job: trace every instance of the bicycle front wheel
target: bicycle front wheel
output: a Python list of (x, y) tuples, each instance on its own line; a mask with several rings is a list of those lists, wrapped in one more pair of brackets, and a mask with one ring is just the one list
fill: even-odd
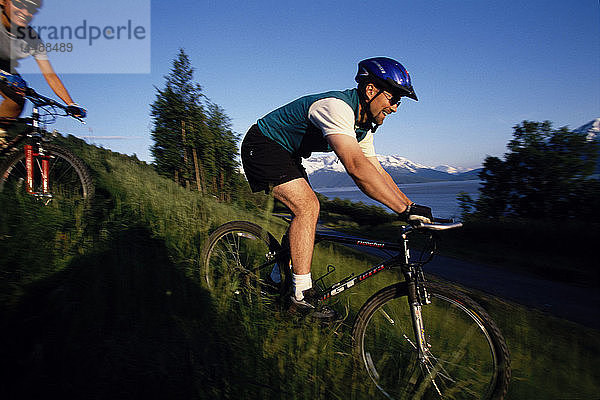
[[(275, 252), (281, 248), (279, 242), (267, 231), (254, 223), (243, 221), (234, 221), (225, 224), (216, 229), (207, 240), (202, 251), (202, 264), (201, 269), (202, 277), (207, 285), (212, 291), (226, 296), (241, 295), (247, 298), (261, 297), (271, 294), (279, 294), (281, 285), (275, 285), (268, 279), (275, 264)], [(287, 272), (282, 270), (282, 275)]]
[(358, 314), (353, 330), (353, 336), (358, 356), (377, 388), (389, 399), (502, 399), (506, 393), (510, 376), (510, 364), (507, 346), (499, 329), (486, 312), (474, 301), (460, 292), (435, 283), (424, 283), (431, 297), (431, 304), (421, 306), (427, 351), (423, 357), (419, 357), (407, 295), (407, 287), (404, 282), (383, 289), (368, 300)]
[[(25, 154), (22, 150), (9, 157), (0, 167), (0, 191), (12, 190), (26, 192), (47, 202), (70, 202), (92, 198), (94, 191), (93, 182), (89, 171), (84, 162), (70, 151), (61, 147), (51, 144), (43, 144), (44, 157), (37, 155), (33, 157), (33, 166), (31, 187), (28, 188), (28, 177)], [(45, 168), (47, 172), (47, 181), (43, 179)]]

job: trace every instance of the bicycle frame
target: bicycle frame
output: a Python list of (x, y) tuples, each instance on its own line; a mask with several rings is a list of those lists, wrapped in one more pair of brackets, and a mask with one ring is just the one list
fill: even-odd
[[(419, 359), (423, 362), (428, 359), (429, 347), (426, 338), (424, 325), (421, 312), (422, 306), (430, 303), (430, 298), (425, 287), (420, 283), (426, 281), (421, 266), (430, 261), (435, 253), (435, 240), (432, 235), (430, 238), (433, 242), (429, 256), (425, 261), (411, 262), (410, 255), (408, 233), (414, 230), (414, 226), (408, 225), (400, 228), (400, 239), (398, 243), (368, 240), (343, 236), (334, 233), (316, 232), (315, 239), (315, 244), (324, 241), (328, 241), (348, 245), (374, 248), (398, 253), (358, 275), (353, 274), (332, 285), (323, 291), (322, 295), (318, 299), (319, 303), (334, 297), (385, 270), (400, 267), (408, 289), (408, 294), (407, 298), (412, 316), (414, 336), (418, 342), (414, 345), (418, 353)], [(278, 251), (271, 255), (271, 261), (257, 268), (257, 270), (273, 264), (278, 260), (289, 259), (289, 246), (283, 246), (282, 250)], [(442, 226), (436, 225), (421, 224), (435, 230), (451, 229), (463, 225), (459, 223)], [(335, 268), (315, 281), (320, 281), (332, 272)]]
[(406, 241), (400, 243), (382, 242), (342, 236), (335, 234), (321, 232), (317, 232), (315, 238), (315, 244), (322, 241), (326, 241), (355, 246), (376, 248), (381, 250), (394, 251), (400, 253), (388, 259), (356, 276), (352, 275), (332, 285), (328, 288), (324, 290), (324, 294), (319, 298), (319, 302), (327, 300), (360, 283), (361, 283), (386, 269), (390, 269), (394, 267), (404, 265), (408, 263)]

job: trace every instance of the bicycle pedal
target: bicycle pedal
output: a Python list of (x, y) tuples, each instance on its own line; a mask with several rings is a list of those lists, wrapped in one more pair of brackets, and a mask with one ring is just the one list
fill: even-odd
[(290, 297), (290, 305), (288, 308), (289, 313), (297, 315), (317, 321), (332, 322), (339, 319), (339, 315), (336, 311), (325, 305), (320, 305), (316, 307), (311, 304), (304, 301), (296, 301)]

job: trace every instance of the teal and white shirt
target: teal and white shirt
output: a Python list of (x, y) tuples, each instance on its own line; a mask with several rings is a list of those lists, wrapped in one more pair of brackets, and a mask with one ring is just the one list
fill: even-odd
[(334, 134), (343, 134), (356, 138), (365, 156), (369, 157), (376, 156), (373, 141), (373, 133), (369, 130), (358, 127), (359, 111), (359, 98), (357, 88), (343, 91), (331, 91), (302, 97), (275, 110), (258, 120), (257, 125), (262, 133), (278, 143), (295, 156), (309, 157), (311, 152), (316, 151), (324, 152), (333, 151), (324, 137)]

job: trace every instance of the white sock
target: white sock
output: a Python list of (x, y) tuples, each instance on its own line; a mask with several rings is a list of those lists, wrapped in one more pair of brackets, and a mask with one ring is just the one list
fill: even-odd
[(307, 290), (312, 288), (312, 280), (311, 273), (299, 275), (292, 273), (292, 280), (294, 293), (296, 300), (300, 301), (304, 299), (303, 291)]

